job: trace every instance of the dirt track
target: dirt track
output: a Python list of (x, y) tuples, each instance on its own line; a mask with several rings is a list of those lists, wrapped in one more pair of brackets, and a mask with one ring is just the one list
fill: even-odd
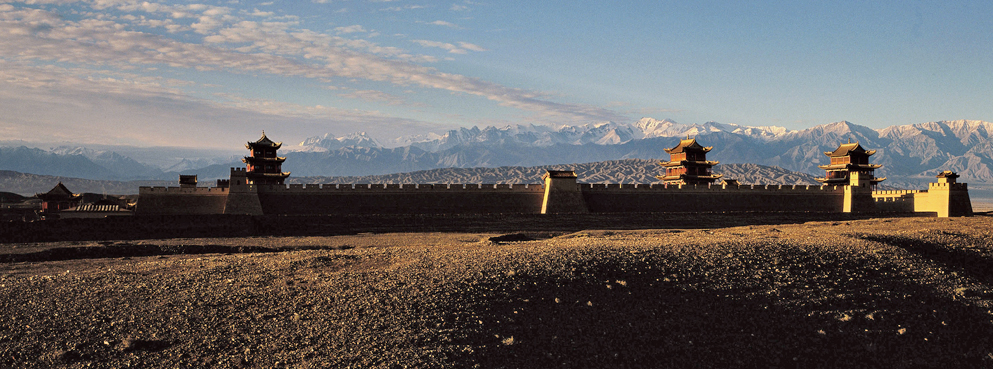
[[(0, 311), (0, 367), (386, 367), (825, 367), (993, 367), (993, 217), (877, 219), (703, 229), (622, 230), (510, 235), (479, 233), (362, 234), (347, 236), (183, 239), (0, 245)], [(123, 256), (127, 250), (160, 250), (147, 256)]]

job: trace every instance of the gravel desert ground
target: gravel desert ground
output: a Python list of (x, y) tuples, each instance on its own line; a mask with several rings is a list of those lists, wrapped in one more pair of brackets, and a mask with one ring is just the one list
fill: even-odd
[[(113, 367), (170, 368), (197, 367), (382, 368), (715, 367), (852, 368), (993, 367), (993, 218), (984, 215), (967, 218), (889, 218), (704, 228), (505, 233), (376, 233), (338, 236), (165, 239), (105, 242), (87, 241), (0, 245), (0, 367)], [(141, 250), (149, 247), (176, 252), (164, 255), (109, 257), (79, 251), (111, 248)], [(62, 248), (74, 250), (73, 257), (45, 260)]]

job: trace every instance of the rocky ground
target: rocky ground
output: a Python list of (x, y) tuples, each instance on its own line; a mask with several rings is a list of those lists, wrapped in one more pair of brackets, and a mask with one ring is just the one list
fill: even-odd
[[(664, 229), (505, 234), (471, 233), (365, 234), (329, 237), (214, 238), (0, 245), (0, 333), (0, 367), (341, 367), (370, 368), (439, 367), (469, 368), (626, 367), (731, 367), (850, 368), (993, 367), (993, 217), (978, 216), (969, 218), (893, 218), (698, 229)], [(125, 249), (161, 251), (121, 256)]]

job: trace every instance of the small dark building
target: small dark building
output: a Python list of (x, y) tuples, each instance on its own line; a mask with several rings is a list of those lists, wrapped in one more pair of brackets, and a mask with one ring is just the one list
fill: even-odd
[(197, 175), (179, 175), (179, 183), (181, 188), (193, 188), (197, 187), (198, 180)]
[(670, 154), (670, 161), (658, 163), (665, 169), (665, 174), (660, 176), (655, 177), (667, 184), (710, 184), (723, 176), (721, 174), (712, 174), (712, 167), (720, 162), (716, 161), (707, 161), (706, 157), (706, 153), (710, 151), (713, 147), (704, 147), (697, 143), (696, 138), (688, 138), (680, 141), (678, 145), (665, 151)]
[(58, 214), (63, 210), (78, 206), (81, 199), (81, 195), (72, 193), (63, 183), (59, 182), (53, 189), (45, 193), (35, 194), (42, 202), (41, 215), (47, 218), (51, 218), (58, 217)]

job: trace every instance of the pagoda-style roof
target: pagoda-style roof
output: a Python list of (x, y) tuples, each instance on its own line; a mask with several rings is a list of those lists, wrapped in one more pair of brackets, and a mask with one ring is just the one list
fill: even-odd
[[(826, 185), (846, 185), (850, 183), (849, 178), (845, 177), (837, 177), (833, 178), (821, 177), (816, 177), (815, 180), (822, 183)], [(869, 180), (870, 183), (874, 185), (886, 180), (888, 177), (874, 177)]]
[(661, 175), (654, 177), (662, 181), (669, 182), (678, 180), (682, 180), (685, 182), (701, 182), (705, 181), (710, 182), (714, 181), (723, 177), (723, 174), (697, 175), (689, 174), (683, 174), (668, 176)]
[(663, 149), (669, 154), (686, 152), (689, 151), (703, 152), (705, 153), (710, 151), (714, 147), (704, 147), (696, 142), (695, 138), (687, 138), (680, 141), (678, 145), (670, 149)]
[(682, 160), (680, 161), (662, 161), (657, 164), (664, 167), (681, 166), (706, 166), (710, 167), (719, 164), (719, 161), (694, 161)]
[(264, 147), (268, 147), (278, 149), (281, 147), (281, 142), (274, 142), (267, 137), (263, 131), (260, 139), (254, 142), (248, 142), (246, 146), (250, 150), (254, 147), (259, 146)]
[(844, 163), (839, 164), (835, 164), (819, 165), (818, 167), (821, 169), (830, 171), (833, 170), (873, 170), (883, 167), (879, 164), (866, 164)]
[(276, 162), (281, 163), (285, 161), (287, 157), (261, 157), (247, 156), (242, 158), (242, 162), (246, 163), (253, 162)]
[(45, 193), (41, 193), (37, 194), (37, 197), (45, 201), (69, 200), (73, 200), (78, 198), (82, 195), (72, 193), (62, 182), (59, 182), (54, 188), (49, 191)]
[(955, 179), (959, 177), (959, 175), (958, 174), (954, 172), (949, 170), (945, 170), (940, 173), (935, 177), (938, 178), (942, 178)]
[(824, 152), (825, 155), (831, 157), (838, 157), (849, 156), (853, 154), (863, 154), (869, 156), (875, 154), (876, 150), (866, 150), (860, 146), (859, 142), (852, 143), (850, 142), (846, 144), (840, 144), (838, 149), (837, 149), (832, 152)]

